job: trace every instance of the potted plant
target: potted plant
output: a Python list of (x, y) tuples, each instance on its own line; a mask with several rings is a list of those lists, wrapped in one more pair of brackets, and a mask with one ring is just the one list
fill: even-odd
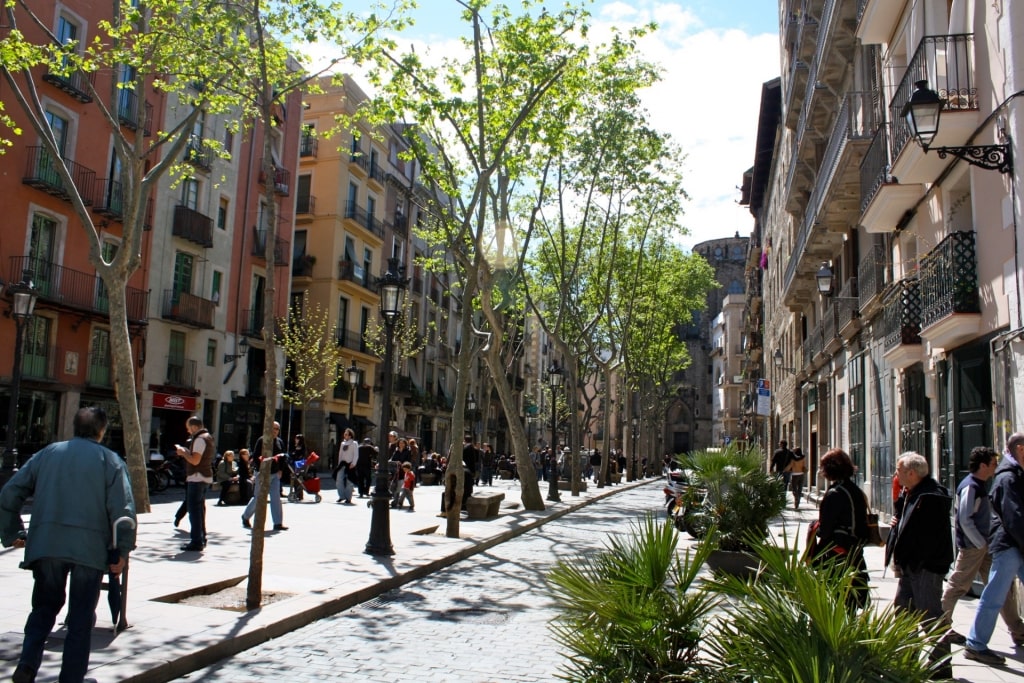
[(711, 449), (690, 453), (683, 458), (683, 466), (687, 471), (692, 485), (706, 492), (697, 508), (691, 514), (691, 527), (697, 530), (700, 542), (714, 545), (715, 551), (710, 553), (708, 563), (713, 569), (750, 573), (757, 565), (751, 553), (754, 545), (768, 536), (769, 521), (783, 512), (786, 506), (786, 492), (783, 482), (765, 471), (764, 458), (760, 450), (755, 448), (744, 450), (732, 445), (724, 449)]

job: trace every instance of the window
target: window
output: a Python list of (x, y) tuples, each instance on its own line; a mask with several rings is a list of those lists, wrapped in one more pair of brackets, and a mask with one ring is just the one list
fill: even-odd
[[(71, 18), (63, 14), (58, 17), (56, 34), (57, 40), (63, 45), (78, 41), (79, 27), (77, 23)], [(79, 46), (75, 47), (76, 52), (80, 52)], [(65, 59), (63, 64), (67, 65), (67, 59)]]
[(228, 217), (229, 203), (229, 198), (221, 197), (218, 208), (216, 224), (219, 229), (226, 230)]
[(360, 152), (360, 137), (355, 135), (351, 139), (350, 154), (354, 155)]
[(373, 254), (372, 250), (368, 248), (364, 248), (364, 257), (363, 261), (364, 275), (368, 283), (370, 276), (372, 272), (372, 258)]
[(311, 192), (311, 175), (307, 174), (298, 177), (296, 204), (296, 209), (297, 213), (302, 214), (312, 213), (313, 206), (310, 200)]
[(49, 359), (52, 351), (50, 343), (52, 323), (52, 319), (39, 315), (31, 317), (24, 330), (24, 340), (22, 366), (22, 370), (25, 376), (37, 378), (50, 378), (51, 374)]
[(177, 303), (182, 293), (190, 294), (192, 290), (192, 281), (194, 269), (194, 256), (184, 252), (176, 252), (173, 273), (173, 303)]
[(187, 178), (182, 181), (182, 204), (186, 207), (198, 212), (199, 181), (194, 178)]
[(45, 113), (46, 120), (50, 127), (62, 157), (67, 157), (67, 148), (68, 134), (70, 126), (69, 120), (48, 109)]
[(295, 230), (293, 237), (293, 260), (297, 260), (307, 255), (307, 230)]
[(355, 244), (354, 239), (350, 236), (346, 236), (345, 242), (344, 259), (351, 263), (355, 263)]
[(376, 212), (376, 199), (372, 196), (367, 196), (367, 228), (370, 228)]
[(348, 299), (344, 297), (339, 297), (338, 320), (339, 340), (344, 340), (341, 335), (345, 334), (348, 328), (347, 325), (348, 325), (347, 321), (349, 308), (349, 303)]
[(370, 158), (369, 163), (371, 176), (377, 169), (378, 163), (378, 152), (374, 149), (371, 148), (370, 153)]
[(206, 365), (210, 367), (214, 367), (217, 353), (217, 341), (213, 339), (209, 339), (208, 341), (206, 353)]
[(100, 386), (111, 386), (112, 384), (109, 330), (102, 328), (93, 328), (90, 344), (89, 359), (87, 370), (87, 383)]
[(215, 305), (219, 305), (221, 297), (222, 283), (223, 272), (214, 270), (212, 274), (211, 299)]
[(29, 242), (29, 253), (28, 266), (32, 271), (34, 284), (43, 296), (47, 296), (55, 285), (54, 279), (55, 275), (54, 269), (55, 248), (57, 237), (57, 222), (46, 215), (35, 213), (33, 217)]
[(223, 139), (223, 143), (224, 149), (227, 153), (231, 154), (233, 150), (234, 138), (234, 134), (230, 126), (225, 128)]
[(357, 205), (359, 186), (350, 182), (348, 192), (348, 204), (347, 217), (350, 217), (354, 215), (354, 210)]

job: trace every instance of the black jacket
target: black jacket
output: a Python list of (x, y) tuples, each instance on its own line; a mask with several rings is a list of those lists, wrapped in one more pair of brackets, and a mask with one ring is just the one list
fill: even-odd
[(820, 526), (818, 532), (819, 544), (823, 547), (830, 545), (850, 551), (860, 551), (868, 538), (867, 523), (867, 503), (865, 495), (855, 483), (847, 479), (832, 484), (823, 496), (820, 506), (819, 515)]
[(989, 495), (992, 507), (992, 528), (989, 540), (989, 552), (994, 553), (1011, 548), (1024, 549), (1024, 471), (1014, 459), (1004, 455), (995, 473)]
[(887, 539), (886, 550), (886, 565), (891, 559), (902, 568), (912, 571), (924, 570), (944, 576), (948, 571), (954, 559), (953, 540), (950, 518), (952, 503), (952, 497), (946, 488), (942, 486), (931, 476), (921, 480), (912, 490), (903, 492), (897, 501), (895, 511), (896, 523)]

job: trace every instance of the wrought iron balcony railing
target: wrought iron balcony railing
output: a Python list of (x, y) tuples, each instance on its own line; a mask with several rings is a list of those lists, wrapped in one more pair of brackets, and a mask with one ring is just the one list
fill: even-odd
[[(261, 258), (265, 258), (267, 245), (268, 231), (254, 226), (253, 229), (254, 240), (251, 255)], [(285, 240), (279, 237), (275, 236), (274, 254), (275, 266), (284, 266), (288, 265), (289, 255), (289, 243)]]
[(293, 277), (312, 277), (315, 262), (315, 258), (307, 254), (303, 254), (293, 259), (292, 270)]
[[(290, 171), (284, 168), (274, 165), (273, 176), (273, 185), (275, 193), (282, 196), (288, 196), (290, 192)], [(261, 163), (259, 177), (260, 184), (266, 184), (266, 176)]]
[(919, 283), (916, 278), (900, 280), (884, 294), (883, 315), (883, 333), (885, 341), (885, 349), (889, 350), (900, 345), (921, 344), (921, 303)]
[[(105, 178), (97, 181), (95, 194), (92, 204), (93, 212), (119, 222), (123, 222), (124, 208), (124, 195), (121, 182)], [(153, 214), (153, 200), (151, 196), (146, 203), (146, 208), (143, 218), (143, 230), (152, 230)]]
[(184, 161), (208, 172), (212, 167), (213, 159), (213, 152), (198, 136), (194, 136), (189, 139), (186, 145), (184, 157)]
[(27, 150), (27, 167), (22, 179), (23, 184), (29, 185), (66, 201), (70, 201), (70, 193), (56, 167), (56, 163), (63, 163), (72, 178), (73, 184), (86, 206), (92, 203), (96, 177), (95, 171), (68, 159), (57, 160), (43, 146), (29, 146)]
[(296, 200), (296, 213), (300, 215), (311, 215), (315, 213), (316, 197), (311, 195), (299, 195)]
[(920, 42), (889, 104), (889, 119), (891, 126), (891, 158), (895, 159), (911, 138), (909, 124), (902, 115), (902, 109), (912, 95), (917, 81), (926, 80), (944, 100), (944, 111), (978, 110), (978, 98), (975, 77), (973, 34), (955, 34), (926, 36)]
[(858, 272), (857, 281), (859, 293), (859, 304), (862, 308), (873, 298), (882, 292), (885, 285), (885, 268), (886, 260), (885, 249), (879, 244), (874, 244), (858, 265)]
[(178, 204), (175, 208), (172, 224), (172, 235), (182, 238), (209, 249), (213, 245), (213, 219), (187, 206)]
[(383, 231), (381, 222), (372, 215), (368, 213), (366, 209), (358, 205), (355, 201), (349, 200), (346, 204), (345, 218), (351, 220), (365, 229), (383, 239)]
[(53, 85), (82, 103), (90, 103), (93, 99), (89, 90), (89, 85), (95, 83), (95, 73), (85, 73), (77, 69), (67, 74), (62, 74), (50, 71), (42, 77), (44, 81)]
[(253, 338), (262, 338), (262, 334), (264, 326), (264, 317), (262, 308), (244, 309), (242, 315), (243, 319), (242, 324), (243, 324), (242, 335)]
[(118, 117), (120, 124), (133, 131), (142, 128), (144, 136), (151, 136), (152, 108), (150, 103), (140, 99), (133, 90), (125, 88), (120, 90), (118, 97)]
[(346, 348), (359, 351), (364, 353), (368, 353), (368, 347), (364, 339), (363, 333), (357, 330), (352, 330), (339, 326), (336, 330), (336, 336), (337, 344)]
[[(109, 316), (109, 300), (105, 286), (97, 275), (67, 268), (50, 261), (27, 256), (11, 257), (8, 282), (18, 282), (25, 271), (30, 271), (39, 300), (100, 316)], [(134, 287), (126, 287), (127, 319), (133, 324), (146, 323), (148, 316), (148, 292)]]
[(176, 387), (191, 389), (196, 389), (196, 371), (197, 365), (196, 361), (178, 356), (167, 356), (167, 363), (166, 385)]
[(347, 260), (341, 260), (338, 265), (338, 279), (353, 282), (371, 291), (376, 291), (374, 278), (363, 265)]
[(167, 289), (164, 293), (162, 317), (169, 320), (173, 320), (199, 328), (212, 329), (215, 306), (214, 302), (190, 293), (177, 291), (173, 289)]
[(300, 157), (317, 157), (318, 145), (317, 147), (318, 140), (314, 135), (304, 132), (301, 137), (300, 144)]
[(980, 304), (975, 247), (975, 231), (958, 231), (950, 234), (920, 260), (919, 272), (921, 311), (921, 327), (925, 328), (952, 314), (961, 313), (980, 313)]

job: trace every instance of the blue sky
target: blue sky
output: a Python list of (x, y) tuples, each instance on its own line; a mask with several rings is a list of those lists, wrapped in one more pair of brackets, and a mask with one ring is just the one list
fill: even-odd
[[(749, 234), (753, 221), (748, 211), (736, 204), (743, 172), (752, 166), (761, 84), (779, 75), (778, 4), (769, 0), (597, 0), (589, 7), (594, 18), (594, 35), (601, 36), (601, 28), (656, 20), (660, 30), (640, 43), (645, 56), (663, 66), (664, 80), (643, 95), (655, 126), (672, 134), (687, 156), (684, 168), (684, 185), (690, 197), (682, 222), (691, 233), (680, 241), (687, 246), (712, 238)], [(453, 0), (419, 0), (420, 8), (414, 13), (415, 25), (402, 35), (423, 50), (446, 52), (448, 42), (465, 26), (458, 20), (460, 5)], [(346, 1), (347, 9), (357, 10), (370, 4), (369, 0)], [(562, 0), (552, 0), (553, 7)]]

